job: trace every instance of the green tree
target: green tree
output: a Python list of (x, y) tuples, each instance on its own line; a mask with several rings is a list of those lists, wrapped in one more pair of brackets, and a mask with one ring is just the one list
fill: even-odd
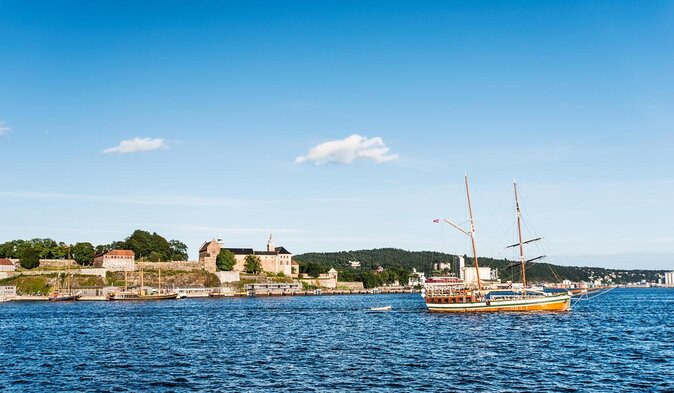
[(221, 249), (216, 259), (216, 265), (218, 270), (225, 271), (232, 271), (236, 263), (235, 255), (227, 249)]
[(304, 269), (303, 269), (306, 274), (314, 278), (318, 277), (321, 274), (327, 272), (328, 268), (317, 263), (310, 262), (308, 263), (307, 263)]
[(188, 259), (187, 248), (186, 244), (180, 241), (176, 240), (170, 240), (169, 242), (171, 255), (170, 259), (176, 261), (183, 261)]
[(154, 260), (170, 260), (172, 255), (171, 246), (165, 238), (156, 233), (152, 233), (141, 230), (136, 230), (127, 238), (124, 243), (125, 248), (133, 250), (139, 260), (143, 258), (147, 259), (151, 258)]
[(38, 267), (39, 265), (40, 256), (39, 251), (32, 247), (29, 247), (24, 250), (19, 261), (22, 268), (28, 269), (32, 269)]
[(378, 275), (372, 272), (363, 272), (362, 275), (362, 280), (364, 288), (375, 288), (380, 286), (384, 283), (383, 282), (382, 278)]
[(88, 242), (78, 242), (72, 247), (71, 251), (73, 259), (80, 265), (92, 265), (95, 255), (95, 250), (92, 244)]
[(252, 274), (256, 274), (262, 271), (261, 261), (259, 257), (255, 255), (252, 254), (245, 257), (245, 261), (244, 268), (246, 272)]

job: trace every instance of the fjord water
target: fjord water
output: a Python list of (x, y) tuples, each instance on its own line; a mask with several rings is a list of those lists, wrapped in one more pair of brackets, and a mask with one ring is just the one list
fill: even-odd
[[(598, 391), (674, 391), (674, 289), (617, 289), (590, 301), (577, 303), (570, 313), (428, 314), (419, 295), (373, 295), (182, 300), (158, 302), (3, 303), (0, 307), (0, 391), (433, 391)], [(369, 307), (393, 305), (391, 312), (370, 312)]]

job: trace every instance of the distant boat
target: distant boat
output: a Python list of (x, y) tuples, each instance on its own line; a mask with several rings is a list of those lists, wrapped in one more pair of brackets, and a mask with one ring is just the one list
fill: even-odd
[(178, 298), (178, 293), (158, 294), (145, 294), (140, 292), (132, 291), (123, 291), (119, 292), (113, 292), (107, 295), (107, 299), (110, 300), (120, 301), (123, 300), (134, 300), (138, 301), (151, 300), (169, 300)]
[(522, 288), (518, 290), (491, 290), (483, 288), (480, 280), (478, 259), (475, 242), (475, 229), (472, 212), (470, 195), (467, 175), (465, 175), (465, 184), (467, 200), (470, 219), (470, 232), (445, 219), (444, 221), (471, 238), (472, 248), (477, 281), (477, 288), (468, 288), (462, 285), (449, 284), (441, 285), (428, 285), (423, 293), (428, 310), (432, 312), (486, 312), (509, 311), (566, 311), (570, 309), (570, 301), (571, 297), (569, 293), (547, 293), (543, 291), (527, 288), (526, 271), (526, 264), (542, 257), (525, 260), (523, 252), (523, 245), (540, 239), (522, 241), (521, 214), (519, 204), (518, 192), (516, 183), (513, 184), (515, 196), (519, 242), (511, 247), (519, 246), (522, 284)]
[(50, 293), (48, 297), (49, 302), (50, 301), (75, 301), (80, 299), (83, 293), (79, 292), (74, 294), (70, 292), (68, 292), (62, 293), (58, 291), (53, 291), (55, 292)]
[(234, 295), (233, 293), (221, 292), (211, 292), (210, 294), (209, 292), (209, 297), (214, 298), (233, 297)]
[(75, 301), (80, 299), (82, 295), (81, 291), (76, 293), (73, 293), (72, 285), (73, 277), (72, 273), (69, 270), (70, 262), (68, 261), (65, 272), (64, 279), (64, 286), (65, 287), (61, 288), (60, 277), (60, 273), (58, 274), (57, 279), (57, 283), (56, 287), (48, 296), (48, 301)]
[(370, 311), (388, 311), (392, 310), (392, 306), (390, 305), (386, 306), (380, 307), (374, 307), (370, 308)]
[(140, 288), (135, 291), (128, 290), (126, 271), (125, 272), (125, 291), (111, 292), (106, 296), (107, 300), (124, 301), (122, 300), (130, 301), (161, 300), (168, 300), (177, 299), (179, 295), (177, 292), (161, 293), (161, 268), (159, 271), (158, 285), (159, 289), (157, 293), (153, 291), (147, 291), (143, 286), (143, 273), (142, 266), (139, 261), (140, 270), (139, 268), (140, 278)]

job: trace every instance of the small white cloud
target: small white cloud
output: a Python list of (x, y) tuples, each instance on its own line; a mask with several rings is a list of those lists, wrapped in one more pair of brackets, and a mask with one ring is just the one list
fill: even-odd
[(5, 122), (0, 121), (0, 135), (3, 135), (11, 131), (11, 128), (4, 123)]
[(122, 154), (156, 150), (162, 148), (167, 148), (167, 147), (163, 139), (159, 138), (152, 139), (150, 138), (141, 138), (137, 137), (129, 140), (124, 140), (117, 146), (106, 149), (102, 152), (108, 154), (113, 153)]
[(295, 159), (295, 163), (300, 164), (307, 162), (311, 162), (315, 165), (322, 165), (328, 163), (350, 164), (357, 159), (368, 159), (380, 163), (392, 161), (398, 159), (398, 154), (389, 154), (389, 149), (385, 144), (382, 138), (378, 137), (370, 138), (354, 134), (344, 139), (329, 141), (319, 144), (312, 148), (306, 156), (300, 156)]

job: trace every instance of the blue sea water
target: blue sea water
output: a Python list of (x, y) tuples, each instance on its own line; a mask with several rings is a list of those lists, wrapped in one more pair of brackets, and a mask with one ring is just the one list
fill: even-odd
[[(0, 391), (115, 391), (265, 391), (369, 391), (604, 392), (615, 391), (674, 392), (674, 289), (617, 289), (590, 301), (577, 303), (570, 313), (428, 314), (419, 295), (372, 295), (219, 299), (192, 299), (158, 302), (0, 303)], [(369, 307), (393, 305), (391, 312), (370, 312)]]

